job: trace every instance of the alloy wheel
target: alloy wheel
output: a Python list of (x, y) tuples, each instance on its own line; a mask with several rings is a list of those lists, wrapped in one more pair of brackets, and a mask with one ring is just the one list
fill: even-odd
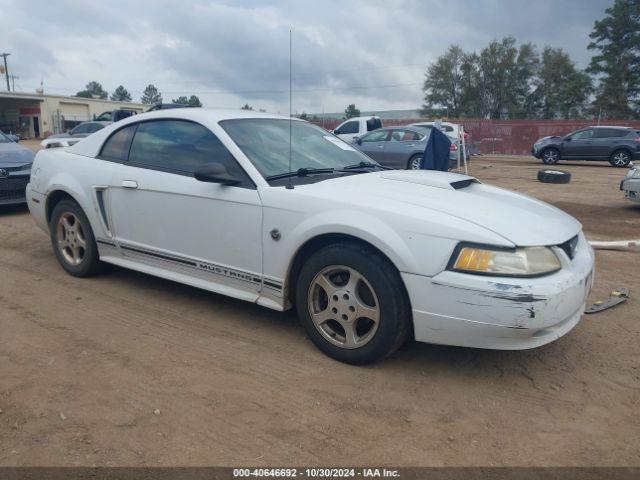
[(338, 265), (333, 265), (324, 268), (315, 276), (309, 287), (308, 296), (309, 312), (314, 325), (323, 337), (332, 344), (345, 349), (352, 349), (362, 347), (372, 340), (378, 328), (380, 319), (380, 308), (376, 294), (371, 285), (361, 273), (350, 267)]
[(79, 219), (72, 212), (64, 212), (59, 218), (56, 230), (56, 239), (58, 248), (64, 259), (68, 264), (76, 266), (82, 262), (85, 256), (86, 250), (86, 238)]
[(621, 167), (627, 165), (629, 161), (629, 155), (625, 152), (620, 152), (616, 153), (613, 157), (613, 162), (616, 166)]
[(410, 169), (413, 170), (420, 170), (421, 167), (422, 157), (420, 156), (413, 158), (410, 163)]
[(545, 151), (543, 155), (543, 159), (544, 163), (549, 164), (553, 164), (557, 163), (558, 159), (558, 152), (555, 150), (551, 149), (546, 151)]

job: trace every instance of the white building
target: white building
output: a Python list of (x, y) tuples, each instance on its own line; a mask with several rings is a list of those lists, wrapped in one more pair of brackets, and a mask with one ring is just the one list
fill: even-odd
[(140, 114), (150, 106), (139, 103), (114, 101), (98, 99), (46, 94), (42, 93), (0, 92), (0, 132), (19, 134), (23, 138), (44, 138), (50, 134), (61, 133), (84, 121), (90, 120), (104, 112), (119, 109), (135, 110)]

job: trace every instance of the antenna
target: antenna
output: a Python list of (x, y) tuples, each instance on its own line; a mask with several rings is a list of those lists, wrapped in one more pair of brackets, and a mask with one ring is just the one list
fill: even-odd
[(292, 177), (291, 175), (292, 171), (292, 31), (290, 28), (289, 35), (289, 172), (288, 183), (286, 187), (288, 189), (293, 189), (294, 187)]

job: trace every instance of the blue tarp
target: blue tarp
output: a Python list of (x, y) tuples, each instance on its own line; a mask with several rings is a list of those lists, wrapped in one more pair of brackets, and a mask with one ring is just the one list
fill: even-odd
[(421, 169), (448, 171), (449, 167), (449, 160), (451, 141), (444, 133), (437, 128), (432, 128), (421, 163)]

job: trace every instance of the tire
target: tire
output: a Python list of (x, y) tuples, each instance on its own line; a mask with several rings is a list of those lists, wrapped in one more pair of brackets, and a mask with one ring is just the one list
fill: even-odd
[(545, 183), (564, 184), (569, 183), (571, 179), (571, 175), (569, 172), (557, 170), (539, 170), (537, 175), (537, 179), (541, 182)]
[(99, 255), (94, 235), (89, 222), (81, 207), (75, 201), (66, 199), (59, 202), (53, 210), (49, 227), (51, 241), (54, 252), (58, 261), (65, 271), (74, 277), (89, 277), (97, 274), (102, 270), (103, 266), (99, 259)]
[(627, 150), (621, 149), (613, 152), (609, 160), (610, 164), (615, 167), (622, 168), (627, 167), (631, 161), (631, 155)]
[(541, 153), (541, 159), (544, 164), (551, 165), (557, 164), (560, 159), (559, 149), (554, 148), (546, 148)]
[[(404, 285), (396, 268), (381, 254), (368, 247), (349, 242), (342, 242), (322, 248), (309, 257), (302, 267), (296, 286), (296, 308), (301, 322), (313, 343), (327, 355), (341, 362), (358, 365), (368, 364), (383, 359), (398, 349), (407, 339), (411, 330), (411, 309)], [(353, 335), (347, 336), (350, 331)]]
[(410, 158), (407, 164), (407, 169), (410, 170), (420, 170), (421, 168), (422, 156), (421, 154), (417, 154), (410, 157)]

